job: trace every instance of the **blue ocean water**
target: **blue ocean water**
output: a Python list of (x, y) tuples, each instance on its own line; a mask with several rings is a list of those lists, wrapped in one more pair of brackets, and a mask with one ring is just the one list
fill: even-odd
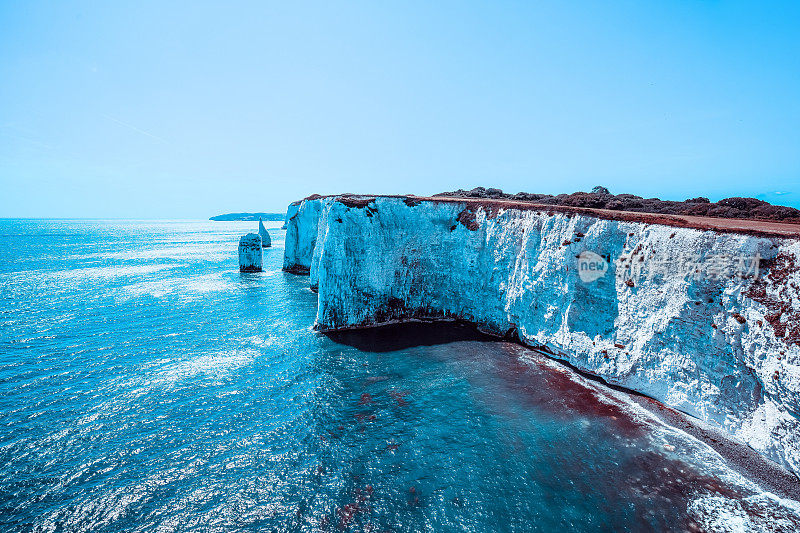
[(0, 531), (422, 531), (515, 531), (693, 530), (687, 504), (702, 494), (737, 498), (745, 494), (701, 444), (646, 422), (615, 397), (607, 396), (568, 370), (515, 345), (490, 341), (462, 326), (413, 326), (327, 336), (312, 331), (317, 296), (308, 289), (308, 279), (281, 272), (284, 232), (271, 222), (274, 247), (265, 251), (265, 273), (239, 274), (235, 248), (240, 235), (255, 228), (255, 223), (2, 220), (0, 232)]

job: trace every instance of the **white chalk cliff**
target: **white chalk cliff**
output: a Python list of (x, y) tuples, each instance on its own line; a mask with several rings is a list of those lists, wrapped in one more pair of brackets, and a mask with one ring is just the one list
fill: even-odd
[(266, 248), (271, 247), (271, 240), (270, 236), (261, 219), (259, 219), (258, 233), (261, 238), (262, 248)]
[[(679, 227), (642, 221), (621, 221), (539, 207), (509, 207), (490, 202), (437, 201), (398, 197), (324, 197), (308, 199), (293, 207), (287, 225), (284, 269), (298, 273), (309, 273), (311, 284), (318, 292), (317, 328), (325, 330), (415, 319), (464, 319), (491, 333), (514, 336), (608, 382), (638, 391), (722, 428), (796, 474), (800, 473), (800, 268), (794, 263), (800, 252), (800, 240)], [(580, 275), (579, 264), (583, 258), (609, 257), (608, 272), (594, 280)], [(712, 270), (709, 265), (761, 256), (760, 272)], [(687, 269), (687, 256), (703, 266)]]
[(262, 240), (259, 234), (255, 233), (248, 233), (240, 238), (238, 249), (239, 267), (241, 272), (261, 272), (263, 267), (263, 263)]
[(284, 223), (281, 227), (281, 229), (287, 229), (289, 219), (291, 219), (298, 211), (301, 201), (296, 201), (298, 202), (294, 202), (288, 206), (287, 211), (285, 218)]

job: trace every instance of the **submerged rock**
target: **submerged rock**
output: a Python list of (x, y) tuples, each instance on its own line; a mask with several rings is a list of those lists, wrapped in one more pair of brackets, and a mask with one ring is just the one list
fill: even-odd
[(254, 233), (250, 233), (240, 238), (238, 251), (239, 255), (239, 264), (240, 272), (260, 272), (263, 270), (262, 265), (262, 240), (260, 235)]
[(262, 248), (266, 248), (271, 247), (271, 240), (268, 232), (264, 226), (263, 221), (259, 218), (259, 227), (258, 231), (261, 238), (261, 244)]

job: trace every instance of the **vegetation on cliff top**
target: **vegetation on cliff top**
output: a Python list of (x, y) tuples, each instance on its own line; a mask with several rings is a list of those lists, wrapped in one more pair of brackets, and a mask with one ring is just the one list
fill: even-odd
[(777, 206), (755, 198), (732, 197), (715, 202), (703, 197), (694, 198), (683, 201), (672, 201), (655, 198), (645, 198), (630, 194), (612, 194), (605, 187), (597, 186), (590, 192), (577, 192), (570, 194), (549, 195), (521, 192), (514, 194), (505, 193), (500, 189), (479, 187), (469, 190), (459, 189), (455, 191), (439, 193), (433, 196), (448, 197), (503, 199), (532, 202), (540, 204), (661, 214), (703, 216), (723, 218), (748, 219), (800, 223), (800, 210), (784, 206)]

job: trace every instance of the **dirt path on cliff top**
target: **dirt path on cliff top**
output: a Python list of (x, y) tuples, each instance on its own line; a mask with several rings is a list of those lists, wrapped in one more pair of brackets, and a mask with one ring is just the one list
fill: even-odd
[(800, 238), (800, 223), (791, 223), (749, 219), (738, 219), (668, 214), (637, 212), (542, 204), (518, 200), (436, 196), (396, 195), (374, 195), (345, 193), (330, 195), (310, 195), (306, 200), (337, 197), (354, 200), (363, 203), (362, 207), (372, 199), (379, 198), (392, 198), (403, 199), (409, 202), (433, 202), (471, 204), (491, 209), (496, 208), (582, 214), (602, 219), (665, 225), (674, 227), (716, 231), (723, 233), (737, 233), (765, 237)]
[(635, 212), (541, 204), (513, 200), (447, 197), (412, 197), (424, 201), (473, 204), (486, 207), (568, 213), (578, 213), (597, 217), (602, 219), (665, 225), (677, 227), (716, 231), (728, 233), (738, 233), (762, 236), (800, 238), (800, 224), (744, 219), (737, 219)]

